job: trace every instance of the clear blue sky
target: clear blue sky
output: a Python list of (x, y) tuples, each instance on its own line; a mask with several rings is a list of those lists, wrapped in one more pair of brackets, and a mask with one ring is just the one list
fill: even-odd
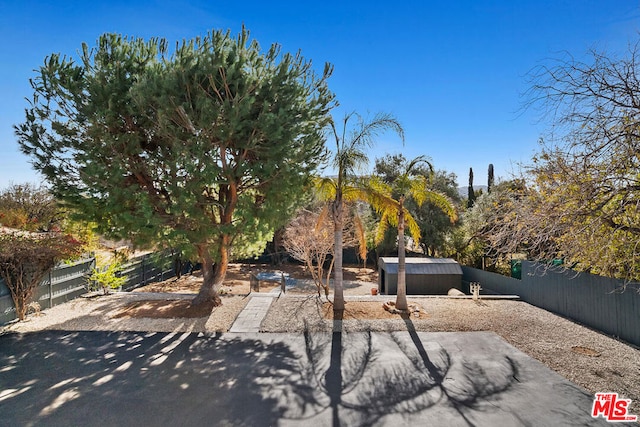
[(381, 138), (371, 154), (372, 159), (402, 152), (408, 159), (423, 154), (430, 156), (436, 168), (456, 173), (459, 185), (467, 185), (469, 166), (474, 168), (475, 184), (485, 184), (488, 163), (494, 163), (496, 177), (507, 178), (518, 162), (528, 162), (546, 125), (537, 122), (533, 112), (519, 113), (522, 102), (521, 94), (527, 89), (526, 74), (534, 67), (567, 51), (579, 57), (592, 47), (620, 53), (640, 36), (640, 4), (636, 1), (609, 0), (413, 1), (384, 2), (376, 1), (234, 1), (102, 0), (78, 1), (0, 0), (0, 181), (0, 189), (12, 183), (39, 182), (40, 178), (31, 168), (28, 158), (20, 154), (12, 126), (24, 120), (25, 98), (32, 96), (28, 81), (50, 53), (75, 54), (83, 41), (93, 46), (101, 33), (112, 32), (147, 38), (155, 36), (164, 37), (172, 42), (201, 35), (211, 28), (229, 29), (236, 34), (244, 24), (265, 49), (275, 41), (291, 52), (300, 49), (305, 57), (313, 60), (320, 71), (325, 61), (336, 66), (329, 83), (341, 105), (333, 114), (338, 120), (349, 110), (371, 115), (380, 111), (393, 113), (405, 127), (406, 141), (404, 146), (392, 134)]

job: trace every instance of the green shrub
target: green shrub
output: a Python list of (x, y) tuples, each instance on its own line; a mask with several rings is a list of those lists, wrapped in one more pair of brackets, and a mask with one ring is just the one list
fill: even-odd
[(121, 288), (126, 283), (127, 279), (127, 275), (120, 276), (121, 268), (121, 264), (118, 262), (113, 262), (105, 268), (94, 268), (90, 277), (89, 278), (89, 284), (90, 290), (102, 290), (105, 295), (110, 293), (113, 290)]

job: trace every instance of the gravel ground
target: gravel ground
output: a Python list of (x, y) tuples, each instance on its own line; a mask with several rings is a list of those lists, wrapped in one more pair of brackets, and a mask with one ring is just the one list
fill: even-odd
[(12, 323), (0, 329), (0, 333), (15, 332), (21, 333), (42, 330), (105, 331), (145, 331), (168, 332), (226, 332), (230, 328), (238, 314), (244, 307), (248, 301), (247, 296), (235, 295), (222, 295), (223, 306), (214, 308), (209, 317), (197, 318), (143, 318), (115, 317), (129, 302), (149, 300), (163, 300), (192, 299), (194, 294), (125, 292), (90, 298), (79, 298), (43, 311), (39, 314), (29, 316), (26, 321)]
[[(469, 299), (429, 298), (410, 298), (408, 302), (420, 305), (426, 315), (406, 321), (400, 318), (359, 320), (343, 320), (341, 325), (344, 331), (399, 331), (412, 327), (419, 331), (493, 331), (514, 346), (592, 393), (610, 391), (632, 400), (631, 414), (640, 414), (640, 350), (590, 329), (520, 301), (483, 299), (477, 302)], [(223, 306), (215, 308), (209, 317), (192, 319), (114, 318), (128, 302), (150, 299), (164, 299), (193, 298), (192, 294), (132, 292), (115, 294), (93, 298), (80, 298), (31, 316), (24, 322), (10, 324), (0, 329), (0, 333), (37, 331), (42, 329), (71, 330), (155, 331), (166, 332), (226, 332), (248, 300), (247, 295), (223, 295)], [(322, 317), (322, 301), (312, 294), (292, 293), (275, 299), (262, 325), (262, 332), (302, 332), (306, 329), (314, 331), (331, 331), (333, 322)], [(344, 291), (348, 298), (346, 313), (357, 307), (366, 309), (373, 313), (381, 311), (382, 304), (388, 297), (365, 297), (372, 285), (365, 283), (353, 283)], [(349, 301), (356, 299), (371, 301), (366, 303)]]

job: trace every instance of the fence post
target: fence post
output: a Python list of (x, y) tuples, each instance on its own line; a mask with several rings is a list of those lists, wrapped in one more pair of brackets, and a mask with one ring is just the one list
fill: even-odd
[(143, 255), (142, 260), (142, 281), (143, 285), (146, 285), (146, 255)]
[(52, 308), (53, 306), (53, 299), (52, 280), (52, 270), (54, 269), (50, 269), (48, 274), (49, 282), (48, 291), (49, 289), (49, 308)]
[(250, 290), (252, 291), (259, 292), (260, 290), (259, 285), (259, 281), (257, 277), (257, 276), (252, 273), (250, 273)]
[(164, 270), (165, 272), (164, 264), (166, 260), (163, 254), (163, 258), (159, 261), (160, 269), (160, 280), (161, 282), (164, 281)]

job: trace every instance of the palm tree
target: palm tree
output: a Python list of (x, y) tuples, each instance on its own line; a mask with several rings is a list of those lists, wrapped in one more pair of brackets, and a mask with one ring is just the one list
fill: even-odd
[[(343, 258), (343, 241), (344, 203), (359, 200), (368, 201), (367, 193), (368, 187), (361, 184), (358, 180), (358, 174), (363, 172), (368, 164), (368, 149), (372, 148), (375, 137), (388, 130), (395, 131), (404, 142), (404, 131), (398, 120), (388, 114), (379, 113), (370, 121), (366, 121), (356, 113), (351, 113), (344, 116), (340, 134), (336, 128), (335, 121), (331, 120), (330, 132), (335, 141), (335, 151), (333, 155), (333, 166), (337, 172), (337, 176), (320, 179), (318, 186), (321, 194), (325, 200), (330, 200), (330, 206), (334, 229), (334, 310), (344, 310), (342, 258)], [(350, 126), (349, 120), (354, 116), (357, 122), (354, 126)]]
[(371, 200), (372, 205), (381, 214), (381, 218), (376, 237), (381, 240), (389, 224), (398, 228), (398, 278), (396, 304), (397, 310), (407, 310), (406, 285), (405, 238), (405, 225), (409, 228), (409, 232), (417, 244), (420, 239), (420, 228), (405, 206), (405, 202), (411, 198), (420, 206), (425, 202), (429, 202), (439, 208), (454, 222), (457, 218), (456, 210), (450, 200), (444, 195), (429, 189), (427, 177), (416, 173), (416, 167), (421, 163), (425, 163), (433, 174), (433, 167), (424, 155), (405, 163), (403, 170), (390, 186), (380, 180), (372, 179), (370, 184), (375, 190), (371, 192), (376, 198)]

